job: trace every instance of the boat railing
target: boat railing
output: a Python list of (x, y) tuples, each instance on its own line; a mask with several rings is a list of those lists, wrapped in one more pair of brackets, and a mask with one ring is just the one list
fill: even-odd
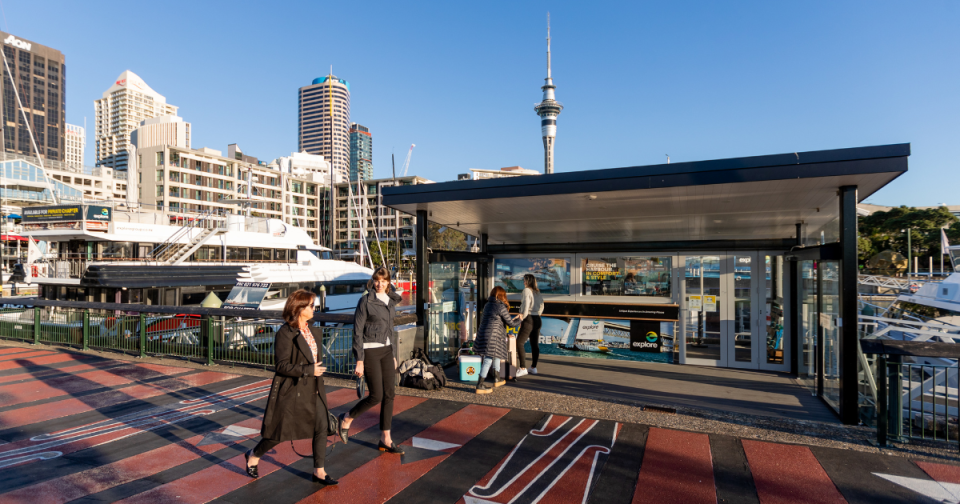
[[(274, 343), (276, 331), (284, 324), (280, 311), (211, 308), (15, 299), (0, 299), (0, 338), (38, 344), (52, 344), (73, 347), (81, 350), (113, 351), (140, 356), (174, 357), (210, 365), (241, 365), (266, 368), (274, 366)], [(353, 374), (356, 364), (352, 349), (353, 339), (352, 314), (336, 314), (317, 312), (310, 324), (322, 331), (322, 362), (329, 374), (348, 375)], [(401, 349), (415, 341), (415, 337), (408, 334), (412, 329), (398, 327), (398, 339)], [(398, 313), (395, 321), (398, 326), (414, 322), (417, 316)]]

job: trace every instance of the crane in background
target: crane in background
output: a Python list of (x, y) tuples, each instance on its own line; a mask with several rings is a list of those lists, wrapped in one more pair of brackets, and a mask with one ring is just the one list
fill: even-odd
[(415, 144), (411, 144), (410, 148), (401, 169), (401, 173), (400, 177), (404, 177), (408, 175), (407, 174), (412, 154)]

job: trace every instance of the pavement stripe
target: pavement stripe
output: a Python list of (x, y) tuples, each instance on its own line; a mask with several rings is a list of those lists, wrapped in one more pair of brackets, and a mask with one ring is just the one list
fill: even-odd
[(749, 466), (742, 445), (736, 437), (716, 435), (710, 435), (710, 448), (713, 459), (714, 475), (716, 483), (717, 501), (755, 504), (760, 502)]
[(923, 499), (921, 495), (880, 475), (908, 478), (927, 481), (933, 484), (922, 470), (908, 459), (898, 456), (875, 454), (867, 456), (862, 452), (852, 450), (817, 447), (811, 447), (811, 450), (833, 483), (850, 504), (880, 504), (908, 502), (913, 503), (927, 503), (932, 501)]
[(751, 469), (760, 501), (764, 504), (843, 504), (845, 500), (809, 448), (805, 446), (780, 444), (749, 440), (741, 440), (742, 445)]
[(544, 416), (543, 412), (522, 410), (511, 410), (499, 420), (445, 459), (435, 468), (412, 483), (387, 502), (402, 504), (432, 504), (436, 502), (455, 502), (468, 492), (478, 481), (480, 475), (485, 475), (495, 468), (515, 447)]
[(66, 362), (50, 366), (46, 366), (40, 370), (33, 370), (25, 369), (20, 372), (0, 375), (0, 384), (7, 383), (22, 383), (35, 380), (45, 380), (62, 375), (77, 374), (82, 374), (88, 371), (104, 369), (110, 369), (127, 365), (129, 364), (121, 361), (111, 361), (106, 360), (90, 363), (78, 364), (74, 362)]
[(960, 484), (960, 466), (949, 465), (922, 461), (915, 461), (914, 463), (928, 475), (933, 479), (939, 482)]
[(91, 394), (80, 398), (68, 398), (54, 402), (31, 406), (25, 406), (18, 409), (0, 412), (0, 429), (8, 429), (86, 412), (114, 405), (119, 403), (164, 395), (184, 389), (206, 385), (239, 377), (236, 375), (214, 372), (201, 372), (180, 377), (165, 379), (150, 384), (134, 385), (120, 389)]
[[(245, 472), (245, 459), (242, 454), (187, 476), (119, 501), (126, 504), (141, 503), (204, 503), (244, 486), (253, 481)], [(301, 459), (291, 447), (289, 443), (284, 442), (279, 445), (262, 458), (258, 466), (259, 475), (263, 477)], [(379, 408), (369, 411), (355, 420), (351, 427), (351, 433), (357, 433), (379, 424)], [(354, 389), (341, 389), (328, 395), (328, 403), (332, 409), (352, 401), (356, 401), (356, 393)], [(403, 410), (425, 401), (421, 398), (406, 398), (410, 400), (400, 401), (401, 397), (396, 398), (395, 413), (400, 406)], [(297, 440), (295, 449), (301, 453), (312, 453), (311, 440)]]
[(33, 349), (17, 347), (8, 347), (4, 348), (0, 348), (0, 355), (4, 355), (29, 351), (33, 351)]
[[(485, 430), (505, 415), (510, 410), (472, 404), (467, 406), (403, 443), (407, 452), (403, 457), (389, 456), (380, 456), (340, 479), (339, 486), (324, 488), (300, 501), (301, 504), (339, 500), (368, 503), (376, 502), (381, 503), (389, 499), (434, 468), (462, 446)], [(436, 441), (454, 446), (438, 451), (432, 450), (428, 453), (419, 452), (415, 445), (416, 440)], [(406, 463), (406, 459), (414, 458), (429, 457)], [(377, 485), (371, 485), (370, 481), (378, 481)]]
[(588, 504), (630, 504), (636, 488), (636, 476), (639, 472), (644, 455), (644, 451), (649, 429), (645, 426), (634, 424), (623, 424), (615, 445), (605, 466), (599, 477), (595, 490), (591, 493)]
[(0, 362), (0, 371), (28, 372), (36, 367), (74, 361), (83, 361), (93, 358), (88, 356), (66, 353), (54, 353), (46, 355), (29, 357), (30, 354), (23, 354), (23, 359), (15, 359), (4, 362)]
[(636, 489), (633, 495), (632, 503), (716, 503), (717, 499), (709, 437), (705, 434), (657, 428), (650, 428), (643, 455), (643, 462), (640, 468)]
[(16, 362), (22, 359), (31, 359), (35, 357), (40, 357), (62, 355), (48, 350), (33, 350), (31, 351), (17, 354), (0, 356), (0, 369), (5, 369), (19, 367), (23, 364)]
[[(313, 459), (296, 456), (282, 460), (283, 470), (271, 470), (270, 475), (254, 480), (247, 479), (249, 483), (212, 501), (226, 503), (247, 502), (296, 502), (316, 492), (319, 486), (311, 481)], [(338, 446), (326, 460), (325, 469), (333, 478), (338, 479), (356, 470), (377, 457), (398, 455), (383, 454), (376, 449), (380, 434), (377, 416), (373, 409), (352, 423), (350, 443), (346, 447)], [(461, 409), (464, 404), (442, 400), (432, 400), (398, 395), (395, 399), (391, 434), (395, 443), (401, 443)], [(355, 425), (364, 417), (370, 418), (370, 427), (366, 430), (353, 435)], [(264, 474), (264, 463), (278, 456), (285, 456), (278, 445), (277, 455), (263, 457), (259, 473)], [(417, 401), (416, 405), (403, 412), (397, 413), (401, 401)], [(234, 464), (243, 464), (241, 456)]]
[(114, 388), (137, 382), (167, 378), (195, 372), (191, 369), (162, 366), (166, 369), (152, 369), (153, 366), (145, 364), (127, 364), (127, 365), (107, 370), (97, 370), (82, 374), (31, 382), (6, 385), (0, 385), (0, 404), (6, 407), (67, 395), (76, 397), (107, 388)]

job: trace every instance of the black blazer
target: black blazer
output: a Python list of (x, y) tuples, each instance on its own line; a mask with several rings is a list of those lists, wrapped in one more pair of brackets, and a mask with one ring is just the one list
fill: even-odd
[[(263, 438), (278, 441), (313, 438), (316, 415), (327, 415), (328, 406), (323, 377), (314, 376), (314, 360), (308, 344), (297, 328), (284, 324), (275, 334), (275, 364), (276, 372), (264, 414), (261, 432)], [(322, 350), (322, 329), (310, 327), (318, 348), (318, 355)], [(318, 411), (316, 397), (319, 393), (323, 411)]]
[[(357, 362), (362, 362), (364, 358), (363, 343), (376, 343), (385, 344), (388, 338), (393, 338), (394, 322), (397, 304), (402, 298), (391, 285), (387, 293), (390, 303), (384, 304), (372, 290), (361, 297), (358, 303), (354, 319), (353, 352)], [(390, 340), (396, 357), (397, 341)]]

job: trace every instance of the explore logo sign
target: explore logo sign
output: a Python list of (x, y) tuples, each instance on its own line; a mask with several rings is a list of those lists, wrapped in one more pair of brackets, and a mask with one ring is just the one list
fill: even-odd
[(660, 322), (654, 321), (642, 321), (632, 320), (630, 326), (630, 350), (642, 352), (655, 352), (659, 353), (661, 349), (662, 340), (660, 332)]

